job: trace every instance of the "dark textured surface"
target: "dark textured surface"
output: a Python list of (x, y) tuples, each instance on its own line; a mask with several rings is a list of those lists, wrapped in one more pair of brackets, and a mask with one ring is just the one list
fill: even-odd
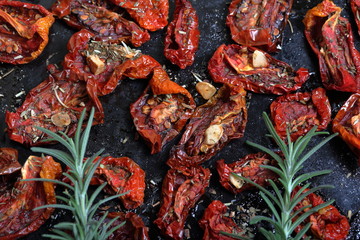
[[(106, 148), (105, 152), (115, 157), (124, 156), (132, 157), (147, 173), (146, 179), (147, 187), (144, 205), (135, 210), (150, 228), (151, 239), (160, 239), (158, 230), (152, 223), (160, 206), (151, 206), (160, 200), (161, 184), (168, 168), (165, 163), (172, 145), (177, 142), (179, 138), (172, 141), (161, 153), (151, 156), (149, 150), (142, 139), (137, 136), (129, 112), (129, 105), (137, 99), (147, 84), (147, 80), (124, 80), (113, 93), (101, 98), (105, 112), (105, 124), (93, 127), (88, 155), (102, 148)], [(232, 142), (203, 166), (211, 167), (212, 175), (210, 187), (195, 209), (191, 211), (186, 228), (191, 227), (191, 239), (201, 239), (202, 233), (196, 222), (202, 216), (204, 208), (213, 200), (218, 199), (228, 203), (233, 202), (231, 208), (235, 209), (238, 204), (247, 209), (251, 207), (262, 208), (262, 203), (255, 192), (242, 193), (235, 197), (220, 187), (215, 169), (215, 161), (222, 158), (228, 162), (232, 162), (255, 150), (244, 144), (245, 139), (268, 146), (272, 143), (263, 136), (266, 132), (261, 115), (263, 111), (268, 112), (270, 103), (276, 96), (249, 93), (249, 117), (244, 138)], [(200, 24), (201, 38), (199, 50), (196, 56), (196, 61), (194, 65), (184, 70), (171, 65), (163, 56), (163, 46), (164, 30), (151, 33), (151, 40), (140, 48), (144, 53), (151, 55), (161, 63), (165, 65), (171, 78), (178, 83), (185, 86), (195, 97), (194, 85), (195, 79), (190, 72), (195, 72), (209, 79), (206, 67), (208, 61), (218, 46), (223, 43), (232, 43), (229, 32), (225, 25), (225, 20), (229, 1), (217, 0), (192, 0), (193, 5), (198, 12)], [(321, 184), (333, 184), (336, 188), (320, 192), (326, 199), (333, 198), (341, 212), (346, 215), (350, 209), (354, 214), (360, 210), (360, 196), (359, 192), (360, 176), (360, 171), (356, 163), (356, 158), (340, 138), (336, 138), (311, 157), (305, 165), (304, 171), (309, 171), (325, 169), (332, 169), (333, 173), (324, 177), (313, 179), (313, 186)], [(14, 68), (14, 72), (0, 80), (0, 94), (4, 95), (0, 100), (0, 128), (5, 130), (4, 116), (6, 111), (13, 111), (24, 101), (25, 95), (15, 98), (16, 94), (23, 90), (27, 92), (45, 79), (47, 75), (46, 68), (46, 63), (60, 63), (66, 53), (66, 44), (69, 38), (75, 32), (57, 19), (52, 28), (49, 43), (42, 55), (37, 59), (29, 64), (21, 66), (13, 66), (5, 64), (0, 64), (0, 76)], [(293, 12), (290, 19), (293, 29), (293, 33), (288, 25), (285, 32), (282, 51), (273, 56), (290, 64), (296, 69), (300, 67), (309, 68), (312, 76), (302, 89), (309, 90), (320, 84), (317, 61), (316, 57), (310, 50), (303, 36), (303, 28), (302, 20), (307, 10), (321, 1), (298, 0), (294, 2)], [(23, 239), (42, 239), (41, 234), (47, 232), (55, 222), (71, 217), (64, 212), (57, 211), (52, 218), (38, 231)], [(1, 137), (1, 147), (13, 147), (19, 150), (20, 161), (23, 163), (32, 152), (21, 145), (11, 141), (3, 130)], [(333, 92), (328, 93), (335, 114), (344, 101), (348, 98), (349, 94)], [(353, 234), (348, 239), (359, 239), (359, 214), (354, 219), (352, 226)], [(350, 17), (351, 22), (354, 22), (347, 1), (335, 1), (335, 3), (344, 8), (343, 16)], [(30, 2), (43, 4), (48, 9), (54, 0), (36, 0)], [(354, 25), (354, 31), (357, 47), (360, 43)], [(309, 145), (314, 145), (322, 139), (318, 137)], [(155, 182), (156, 186), (150, 185), (150, 179)], [(173, 7), (175, 2), (171, 1), (171, 7)], [(128, 139), (124, 144), (124, 139)]]

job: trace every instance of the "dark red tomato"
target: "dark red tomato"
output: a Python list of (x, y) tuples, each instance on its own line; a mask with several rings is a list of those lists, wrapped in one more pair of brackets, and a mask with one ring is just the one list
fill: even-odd
[[(295, 229), (296, 232), (299, 232), (309, 221), (311, 224), (310, 230), (308, 234), (322, 240), (345, 240), (347, 236), (350, 229), (350, 225), (346, 217), (341, 214), (333, 205), (328, 205), (330, 206), (325, 207), (310, 215), (300, 226)], [(296, 211), (306, 206), (312, 205), (312, 207), (315, 207), (323, 203), (324, 203), (323, 199), (319, 196), (313, 193), (311, 193), (300, 202), (293, 210)], [(298, 186), (293, 193), (295, 194), (301, 189)], [(304, 209), (300, 215), (308, 210)], [(306, 188), (305, 192), (309, 190)]]
[(21, 166), (19, 162), (18, 161), (18, 152), (16, 149), (10, 148), (0, 148), (0, 175), (5, 175), (13, 173), (20, 170), (21, 168)]
[(79, 30), (86, 29), (95, 34), (95, 40), (100, 41), (104, 41), (121, 44), (121, 42), (127, 42), (137, 47), (148, 41), (151, 38), (148, 32), (140, 27), (135, 23), (126, 19), (111, 9), (107, 9), (108, 5), (106, 2), (92, 2), (85, 0), (80, 1), (78, 0), (57, 0), (52, 7), (52, 12), (57, 16), (62, 19), (70, 26)]
[(273, 101), (270, 107), (272, 121), (277, 132), (282, 139), (285, 140), (287, 136), (287, 129), (291, 136), (291, 140), (294, 141), (308, 132), (315, 126), (318, 126), (317, 130), (322, 130), (326, 129), (331, 120), (331, 107), (328, 99), (326, 95), (326, 91), (322, 88), (318, 88), (310, 92), (306, 92), (304, 93), (300, 92), (289, 94), (282, 96)]
[(168, 23), (167, 18), (168, 20), (169, 8), (169, 0), (140, 0), (142, 1), (134, 0), (109, 0), (116, 5), (121, 7), (125, 9), (136, 22), (142, 27), (146, 29), (151, 31), (155, 31), (164, 28)]
[(41, 54), (48, 42), (49, 30), (54, 21), (53, 15), (42, 6), (24, 2), (3, 0), (0, 3), (0, 62), (15, 64), (23, 64), (28, 63), (36, 58)]
[[(13, 187), (4, 188), (0, 188), (0, 240), (12, 240), (28, 234), (37, 230), (51, 215), (54, 210), (53, 208), (47, 208), (34, 211), (33, 209), (48, 204), (56, 204), (55, 191), (53, 183), (36, 181), (28, 182), (18, 180)], [(40, 157), (30, 156), (24, 165), (21, 171), (23, 179), (41, 178), (54, 179), (58, 178), (62, 172), (60, 164), (55, 162), (51, 157)]]
[(203, 240), (233, 240), (236, 238), (229, 237), (222, 234), (219, 232), (225, 232), (233, 234), (242, 235), (243, 230), (239, 228), (232, 218), (224, 216), (227, 211), (227, 207), (219, 200), (213, 200), (210, 204), (205, 211), (203, 216), (199, 223), (204, 232)]
[(165, 57), (171, 61), (172, 63), (178, 65), (182, 70), (193, 64), (196, 52), (199, 44), (200, 32), (198, 28), (198, 18), (195, 10), (191, 4), (188, 0), (175, 0), (176, 6), (174, 15), (173, 20), (168, 26), (164, 45), (165, 45), (164, 52)]
[(153, 69), (153, 76), (150, 81), (148, 86), (140, 98), (130, 106), (130, 112), (137, 130), (151, 148), (151, 154), (160, 152), (164, 145), (178, 135), (192, 114), (196, 106), (194, 101), (190, 93), (186, 89), (171, 81), (165, 70), (160, 66)]
[(323, 83), (326, 89), (331, 90), (335, 90), (349, 92), (360, 92), (360, 54), (355, 48), (351, 26), (348, 20), (340, 16), (341, 8), (337, 6), (330, 0), (325, 0), (312, 9), (308, 11), (303, 21), (305, 25), (305, 35), (312, 49), (318, 57), (321, 77)]
[(136, 208), (142, 204), (144, 200), (145, 180), (145, 172), (131, 159), (127, 157), (114, 158), (109, 156), (102, 159), (100, 165), (96, 170), (93, 178), (91, 182), (92, 185), (99, 185), (107, 181), (108, 185), (105, 191), (110, 194), (116, 194), (123, 193), (129, 191), (129, 193), (119, 197), (121, 201), (126, 209), (132, 209)]
[(163, 182), (162, 189), (162, 204), (158, 213), (158, 217), (154, 222), (161, 230), (164, 235), (172, 239), (176, 239), (178, 240), (183, 239), (185, 222), (190, 210), (194, 207), (197, 202), (205, 192), (206, 187), (208, 187), (211, 174), (209, 169), (205, 169), (200, 166), (196, 167), (181, 167), (177, 169), (173, 168), (168, 171)]
[[(122, 213), (124, 212), (109, 212), (104, 222), (107, 223), (113, 219), (117, 217), (119, 218), (110, 226), (110, 229), (119, 225), (125, 222), (125, 224), (109, 236), (108, 240), (149, 240), (148, 232), (148, 228), (144, 224), (143, 220), (136, 214), (132, 212)], [(100, 220), (101, 215), (95, 218)]]
[(258, 184), (262, 186), (267, 186), (269, 179), (276, 181), (278, 177), (273, 171), (263, 168), (259, 165), (276, 165), (276, 163), (268, 154), (259, 152), (261, 153), (250, 154), (239, 160), (230, 164), (226, 164), (224, 160), (217, 161), (217, 169), (220, 179), (221, 185), (229, 191), (235, 194), (239, 193), (246, 190), (256, 188), (251, 184), (246, 182), (240, 178), (237, 177), (231, 174), (236, 172), (236, 174), (249, 179)]
[(339, 133), (340, 136), (347, 144), (358, 157), (358, 163), (360, 167), (360, 94), (353, 94), (340, 109), (337, 114), (333, 120), (332, 125), (333, 123), (332, 131)]
[(209, 159), (217, 153), (229, 142), (233, 139), (241, 138), (244, 133), (247, 120), (247, 110), (245, 97), (246, 93), (242, 87), (230, 85), (224, 85), (208, 102), (201, 106), (197, 107), (189, 122), (183, 135), (179, 143), (173, 147), (167, 164), (172, 167), (183, 166), (195, 166), (204, 162)]
[(255, 48), (242, 46), (233, 44), (234, 45), (222, 45), (218, 48), (209, 62), (208, 69), (215, 82), (225, 83), (243, 86), (245, 90), (252, 91), (258, 93), (268, 93), (280, 95), (299, 89), (304, 82), (310, 77), (307, 69), (301, 68), (296, 72), (292, 67), (285, 63), (275, 59), (268, 54)]
[(275, 52), (281, 49), (282, 36), (288, 20), (293, 4), (293, 0), (260, 0), (256, 1), (248, 0), (233, 0), (230, 5), (226, 23), (231, 31), (232, 39), (240, 45), (249, 46), (256, 46), (268, 52)]
[(354, 15), (355, 20), (358, 28), (358, 32), (360, 36), (360, 0), (350, 0), (350, 3), (352, 11)]
[[(51, 74), (47, 79), (28, 93), (24, 102), (14, 113), (10, 112), (6, 112), (5, 120), (8, 126), (7, 131), (11, 139), (27, 146), (33, 146), (46, 144), (50, 143), (42, 141), (49, 137), (41, 131), (34, 127), (39, 126), (55, 132), (61, 131), (70, 136), (74, 135), (77, 127), (78, 121), (84, 108), (89, 113), (92, 107), (95, 107), (95, 113), (93, 125), (95, 125), (103, 122), (104, 114), (102, 106), (96, 95), (96, 91), (89, 84), (87, 87), (85, 82), (76, 82), (60, 80), (56, 81)], [(87, 121), (84, 121), (84, 128)]]

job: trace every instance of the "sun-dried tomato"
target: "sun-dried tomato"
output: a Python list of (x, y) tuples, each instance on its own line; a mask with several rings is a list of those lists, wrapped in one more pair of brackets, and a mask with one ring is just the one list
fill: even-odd
[(184, 230), (183, 230), (185, 222), (191, 208), (193, 208), (197, 202), (205, 192), (205, 189), (209, 184), (211, 174), (209, 169), (205, 169), (200, 166), (195, 167), (181, 167), (177, 169), (173, 168), (168, 171), (163, 182), (162, 189), (162, 204), (158, 213), (158, 217), (154, 222), (161, 230), (164, 235), (170, 238), (179, 240), (183, 238)]
[[(342, 240), (346, 239), (350, 229), (350, 225), (346, 217), (341, 214), (332, 204), (328, 206), (323, 208), (312, 214), (299, 226), (294, 231), (299, 232), (309, 221), (311, 224), (310, 231), (307, 233), (319, 239), (324, 240)], [(306, 197), (294, 208), (294, 212), (302, 208), (303, 207), (311, 205), (312, 208), (324, 203), (323, 199), (319, 196), (313, 193), (311, 193)], [(296, 194), (300, 189), (300, 187), (296, 187), (293, 194)], [(309, 208), (307, 208), (301, 212), (303, 213), (309, 210)], [(307, 192), (308, 188), (304, 191)]]
[(198, 28), (198, 18), (195, 10), (191, 4), (188, 0), (175, 0), (176, 6), (173, 21), (168, 25), (164, 46), (165, 44), (164, 53), (165, 57), (171, 61), (172, 63), (178, 65), (181, 69), (185, 69), (188, 66), (192, 65), (194, 61), (196, 52), (199, 44), (200, 32)]
[(149, 145), (151, 148), (151, 154), (160, 152), (164, 145), (178, 135), (192, 114), (196, 106), (194, 101), (190, 93), (186, 89), (171, 81), (165, 70), (161, 67), (156, 67), (153, 71), (153, 76), (141, 97), (134, 103), (130, 107), (130, 112), (137, 130)]
[(126, 9), (126, 10), (135, 21), (142, 27), (146, 29), (151, 31), (155, 31), (164, 28), (168, 24), (169, 4), (169, 0), (140, 0), (142, 1), (134, 0), (109, 0), (116, 5)]
[(227, 211), (227, 207), (222, 202), (218, 200), (213, 200), (210, 204), (206, 209), (203, 216), (201, 220), (199, 220), (199, 224), (204, 231), (203, 240), (232, 240), (236, 239), (222, 234), (219, 232), (225, 232), (239, 235), (240, 237), (243, 230), (239, 228), (232, 218), (224, 216)]
[(270, 93), (280, 95), (299, 89), (304, 82), (310, 77), (307, 69), (301, 68), (295, 72), (293, 68), (287, 64), (273, 58), (269, 54), (252, 47), (247, 47), (233, 44), (228, 46), (222, 45), (218, 48), (209, 62), (208, 67), (210, 74), (215, 82), (225, 83), (242, 86), (247, 90), (259, 93)]
[(262, 0), (255, 1), (249, 0), (233, 0), (230, 5), (226, 23), (231, 31), (232, 39), (240, 45), (251, 46), (256, 46), (268, 52), (275, 52), (281, 49), (282, 36), (288, 20), (293, 4), (293, 0), (272, 0), (268, 1)]
[[(17, 181), (12, 189), (10, 186), (6, 189), (0, 188), (0, 240), (6, 240), (15, 239), (35, 231), (50, 217), (54, 209), (52, 208), (47, 208), (34, 211), (34, 208), (48, 204), (56, 204), (55, 192), (53, 183), (35, 181), (29, 182), (21, 181)], [(21, 170), (22, 175), (22, 179), (42, 178), (55, 179), (59, 177), (62, 171), (60, 164), (55, 162), (51, 157), (40, 157), (30, 156)]]
[[(6, 112), (5, 120), (8, 126), (7, 130), (9, 135), (10, 139), (29, 146), (41, 145), (55, 142), (43, 142), (49, 137), (41, 131), (35, 128), (37, 126), (45, 128), (55, 132), (61, 131), (69, 136), (73, 136), (76, 130), (78, 121), (84, 108), (89, 113), (92, 107), (95, 107), (95, 113), (93, 125), (95, 125), (103, 122), (104, 114), (102, 106), (96, 95), (96, 92), (91, 85), (88, 85), (84, 82), (76, 82), (61, 80), (55, 80), (51, 74), (47, 79), (29, 92), (23, 104), (18, 108), (16, 112)], [(83, 127), (85, 127), (87, 122), (85, 118)]]
[(287, 129), (291, 136), (291, 140), (294, 141), (308, 132), (315, 126), (318, 126), (317, 130), (322, 130), (326, 129), (331, 120), (331, 107), (328, 98), (327, 98), (325, 89), (321, 88), (317, 88), (310, 92), (298, 92), (281, 96), (274, 100), (270, 106), (271, 116), (275, 128), (280, 137), (284, 140), (287, 138)]
[(0, 175), (4, 175), (13, 173), (21, 169), (21, 166), (19, 162), (18, 161), (18, 152), (16, 149), (10, 148), (0, 148)]
[(141, 169), (139, 165), (135, 163), (131, 158), (125, 157), (115, 158), (110, 156), (102, 159), (100, 165), (96, 170), (93, 178), (91, 182), (92, 185), (99, 185), (107, 181), (108, 185), (105, 189), (106, 192), (110, 194), (117, 194), (129, 191), (129, 193), (119, 197), (121, 201), (126, 209), (132, 209), (136, 208), (142, 204), (144, 200), (145, 180), (145, 172)]
[(0, 62), (4, 62), (14, 64), (23, 64), (28, 63), (38, 57), (42, 53), (48, 42), (49, 30), (55, 20), (52, 14), (40, 5), (15, 1), (2, 0), (0, 3)]
[[(136, 214), (132, 212), (122, 213), (124, 212), (109, 212), (103, 224), (109, 223), (108, 222), (117, 217), (119, 218), (111, 224), (110, 228), (115, 227), (125, 222), (123, 226), (118, 229), (108, 237), (108, 240), (114, 240), (118, 239), (125, 240), (148, 240), (150, 239), (148, 235), (148, 229), (145, 225), (142, 219)], [(102, 216), (98, 216), (94, 219), (100, 219)]]
[(355, 20), (358, 28), (358, 32), (360, 36), (360, 1), (358, 0), (350, 0), (351, 9), (354, 15)]
[(337, 6), (330, 0), (325, 0), (312, 9), (308, 11), (304, 19), (305, 29), (305, 35), (312, 49), (318, 57), (321, 79), (326, 89), (331, 90), (335, 90), (349, 92), (360, 92), (360, 54), (355, 48), (351, 26), (348, 20), (340, 16), (341, 8)]
[(140, 27), (134, 22), (127, 20), (117, 13), (107, 8), (105, 1), (99, 2), (90, 2), (87, 0), (71, 0), (65, 1), (61, 0), (57, 0), (52, 7), (52, 12), (57, 16), (62, 19), (70, 26), (79, 30), (82, 29), (86, 29), (95, 34), (95, 40), (100, 41), (105, 41), (115, 43), (128, 42), (137, 47), (148, 41), (151, 38), (148, 32)]
[(360, 167), (360, 94), (353, 94), (340, 109), (337, 114), (333, 120), (332, 125), (332, 131), (339, 133), (340, 137), (344, 140), (351, 149), (358, 157), (358, 163)]
[(241, 86), (224, 85), (208, 102), (201, 106), (197, 107), (189, 122), (183, 135), (179, 143), (172, 148), (170, 157), (167, 163), (169, 166), (174, 167), (181, 165), (186, 166), (195, 166), (209, 159), (221, 150), (230, 140), (243, 137), (247, 120), (247, 110), (245, 97), (246, 93)]
[[(121, 77), (120, 75), (124, 75), (123, 70), (124, 62), (137, 59), (139, 56), (142, 61), (140, 51), (131, 49), (125, 46), (111, 43), (104, 41), (94, 41), (94, 34), (86, 30), (81, 30), (70, 38), (67, 46), (69, 53), (65, 56), (63, 64), (63, 71), (55, 73), (54, 76), (58, 79), (66, 79), (72, 81), (86, 81), (90, 85), (97, 90), (96, 95), (107, 95), (115, 89)], [(142, 68), (137, 70), (142, 73)], [(151, 59), (158, 64), (152, 57)]]
[(262, 186), (266, 186), (269, 184), (267, 180), (270, 179), (275, 181), (278, 177), (273, 171), (260, 167), (260, 165), (276, 165), (276, 163), (268, 154), (264, 153), (256, 153), (254, 154), (250, 154), (239, 160), (230, 164), (226, 164), (224, 160), (217, 161), (217, 170), (220, 178), (220, 182), (222, 186), (232, 193), (236, 194), (249, 189), (253, 189), (254, 186), (237, 177), (232, 175), (233, 172), (241, 176), (249, 179)]

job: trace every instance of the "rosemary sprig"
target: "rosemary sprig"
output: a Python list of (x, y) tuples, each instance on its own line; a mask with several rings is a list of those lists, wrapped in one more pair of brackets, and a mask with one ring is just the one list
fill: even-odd
[[(269, 169), (273, 171), (279, 176), (278, 180), (281, 187), (277, 186), (274, 181), (268, 180), (274, 193), (257, 184), (249, 179), (245, 178), (234, 173), (232, 173), (235, 177), (240, 178), (247, 182), (252, 184), (260, 189), (260, 195), (266, 203), (273, 214), (273, 218), (262, 216), (256, 216), (251, 219), (250, 223), (255, 224), (261, 221), (269, 222), (273, 227), (275, 231), (271, 231), (261, 228), (259, 230), (268, 240), (300, 240), (309, 229), (312, 224), (309, 223), (304, 226), (301, 231), (294, 236), (294, 229), (298, 226), (308, 217), (313, 213), (333, 203), (333, 200), (324, 203), (312, 208), (312, 205), (306, 206), (295, 212), (293, 211), (297, 204), (310, 194), (320, 189), (334, 187), (330, 185), (323, 185), (309, 189), (306, 193), (302, 191), (310, 187), (310, 183), (306, 183), (310, 178), (330, 173), (330, 170), (315, 171), (297, 176), (303, 165), (307, 159), (325, 144), (338, 134), (334, 134), (329, 136), (305, 154), (304, 151), (313, 136), (327, 134), (327, 132), (316, 132), (316, 127), (312, 128), (305, 136), (301, 137), (292, 143), (289, 132), (287, 134), (287, 144), (280, 138), (266, 113), (262, 113), (267, 128), (270, 133), (270, 137), (273, 138), (283, 154), (284, 159), (270, 149), (255, 143), (247, 141), (248, 144), (272, 156), (277, 161), (278, 167), (261, 165), (261, 167)], [(294, 190), (298, 185), (303, 186), (294, 194)], [(301, 213), (305, 209), (310, 209), (302, 214)]]
[(110, 229), (111, 224), (117, 220), (117, 217), (105, 224), (107, 213), (102, 216), (100, 220), (94, 220), (93, 218), (99, 206), (126, 193), (115, 195), (96, 202), (96, 199), (107, 183), (100, 185), (93, 193), (89, 195), (88, 191), (91, 180), (96, 169), (100, 163), (101, 159), (94, 161), (104, 150), (102, 149), (84, 161), (85, 154), (92, 124), (94, 115), (94, 108), (92, 108), (85, 130), (81, 134), (81, 128), (83, 124), (86, 110), (82, 112), (75, 135), (73, 139), (69, 138), (65, 133), (61, 132), (57, 134), (49, 130), (39, 127), (38, 128), (52, 138), (46, 141), (57, 141), (67, 149), (69, 153), (60, 150), (35, 147), (31, 148), (33, 152), (40, 152), (46, 154), (51, 155), (67, 165), (70, 169), (69, 173), (62, 173), (71, 181), (72, 185), (57, 180), (41, 179), (43, 178), (33, 179), (29, 179), (26, 181), (46, 181), (58, 184), (65, 187), (64, 196), (56, 196), (57, 199), (63, 201), (65, 204), (55, 204), (45, 205), (37, 208), (34, 210), (51, 207), (63, 209), (71, 211), (74, 217), (75, 222), (62, 222), (54, 226), (53, 234), (44, 234), (43, 236), (48, 238), (60, 240), (101, 240), (106, 239), (115, 231), (122, 226), (126, 222)]

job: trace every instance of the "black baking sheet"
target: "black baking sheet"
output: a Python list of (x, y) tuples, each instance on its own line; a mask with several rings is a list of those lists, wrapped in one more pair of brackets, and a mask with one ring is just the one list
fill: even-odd
[[(122, 82), (113, 93), (101, 98), (105, 112), (105, 124), (94, 126), (92, 131), (87, 154), (91, 154), (102, 148), (106, 148), (105, 152), (115, 157), (128, 156), (135, 160), (146, 172), (146, 180), (147, 186), (144, 205), (135, 210), (143, 219), (150, 230), (150, 239), (162, 239), (159, 231), (153, 223), (160, 205), (153, 207), (160, 199), (162, 180), (169, 168), (165, 165), (171, 146), (178, 141), (179, 137), (166, 146), (161, 153), (151, 155), (143, 140), (139, 138), (133, 125), (129, 112), (129, 105), (137, 99), (147, 84), (147, 80), (128, 80)], [(261, 115), (263, 111), (269, 112), (269, 106), (276, 96), (248, 93), (249, 109), (249, 116), (245, 136), (241, 139), (233, 141), (204, 165), (212, 170), (212, 177), (210, 187), (190, 214), (185, 228), (190, 228), (191, 239), (201, 239), (202, 231), (196, 223), (202, 215), (204, 210), (211, 201), (217, 199), (230, 204), (231, 210), (236, 212), (237, 222), (246, 228), (246, 211), (253, 207), (262, 211), (265, 205), (259, 198), (256, 191), (243, 193), (235, 196), (224, 190), (218, 182), (218, 177), (215, 167), (216, 160), (225, 159), (229, 163), (256, 151), (243, 143), (248, 140), (271, 147), (271, 142), (265, 137), (266, 131)], [(194, 89), (195, 81), (192, 72), (198, 73), (205, 79), (210, 79), (207, 70), (207, 63), (217, 47), (224, 43), (232, 43), (229, 31), (225, 25), (225, 21), (230, 0), (191, 0), (198, 13), (201, 35), (200, 45), (194, 65), (184, 70), (170, 64), (163, 56), (163, 48), (164, 30), (151, 33), (151, 40), (140, 48), (144, 54), (149, 54), (165, 66), (172, 80), (186, 87), (195, 97), (199, 96)], [(359, 169), (356, 164), (357, 160), (340, 138), (336, 138), (316, 153), (306, 162), (304, 171), (310, 171), (326, 169), (334, 170), (331, 174), (312, 180), (314, 186), (321, 184), (332, 184), (336, 188), (321, 191), (321, 195), (327, 199), (336, 199), (336, 205), (343, 214), (347, 215), (349, 210), (356, 216), (352, 218), (352, 232), (348, 239), (359, 239), (360, 220), (356, 214), (360, 209), (360, 196), (359, 192), (360, 178)], [(0, 64), (0, 77), (11, 70), (14, 70), (7, 76), (0, 79), (0, 94), (4, 95), (0, 100), (0, 128), (5, 130), (6, 126), (4, 119), (6, 111), (13, 111), (23, 103), (25, 96), (15, 97), (21, 91), (27, 92), (47, 78), (46, 65), (50, 63), (59, 64), (67, 52), (66, 44), (71, 35), (76, 32), (57, 19), (51, 30), (49, 44), (39, 58), (29, 64), (16, 66), (5, 64)], [(290, 19), (293, 31), (287, 25), (281, 52), (274, 55), (277, 59), (290, 63), (295, 69), (302, 67), (308, 68), (312, 76), (302, 89), (309, 90), (320, 85), (318, 66), (316, 57), (311, 51), (304, 38), (302, 20), (307, 10), (318, 4), (319, 0), (314, 1), (300, 0), (294, 2), (293, 10)], [(62, 211), (56, 211), (52, 218), (43, 225), (37, 232), (30, 234), (22, 239), (42, 239), (41, 234), (47, 233), (53, 224), (64, 219), (69, 219), (69, 214)], [(1, 147), (13, 147), (19, 150), (19, 160), (23, 163), (32, 152), (28, 149), (19, 144), (9, 140), (7, 134), (3, 130), (1, 137)], [(349, 93), (328, 92), (334, 115), (338, 111), (344, 101), (349, 97)], [(335, 1), (335, 3), (344, 8), (343, 16), (349, 17), (353, 24), (355, 18), (351, 15), (348, 1)], [(34, 0), (29, 2), (41, 4), (48, 9), (55, 0)], [(353, 28), (357, 48), (360, 49), (360, 39), (357, 34), (357, 30), (354, 24)], [(318, 136), (309, 144), (313, 146), (323, 138)], [(174, 6), (174, 1), (170, 1), (172, 14)], [(198, 104), (203, 102), (198, 98)], [(150, 180), (157, 184), (150, 184)]]

